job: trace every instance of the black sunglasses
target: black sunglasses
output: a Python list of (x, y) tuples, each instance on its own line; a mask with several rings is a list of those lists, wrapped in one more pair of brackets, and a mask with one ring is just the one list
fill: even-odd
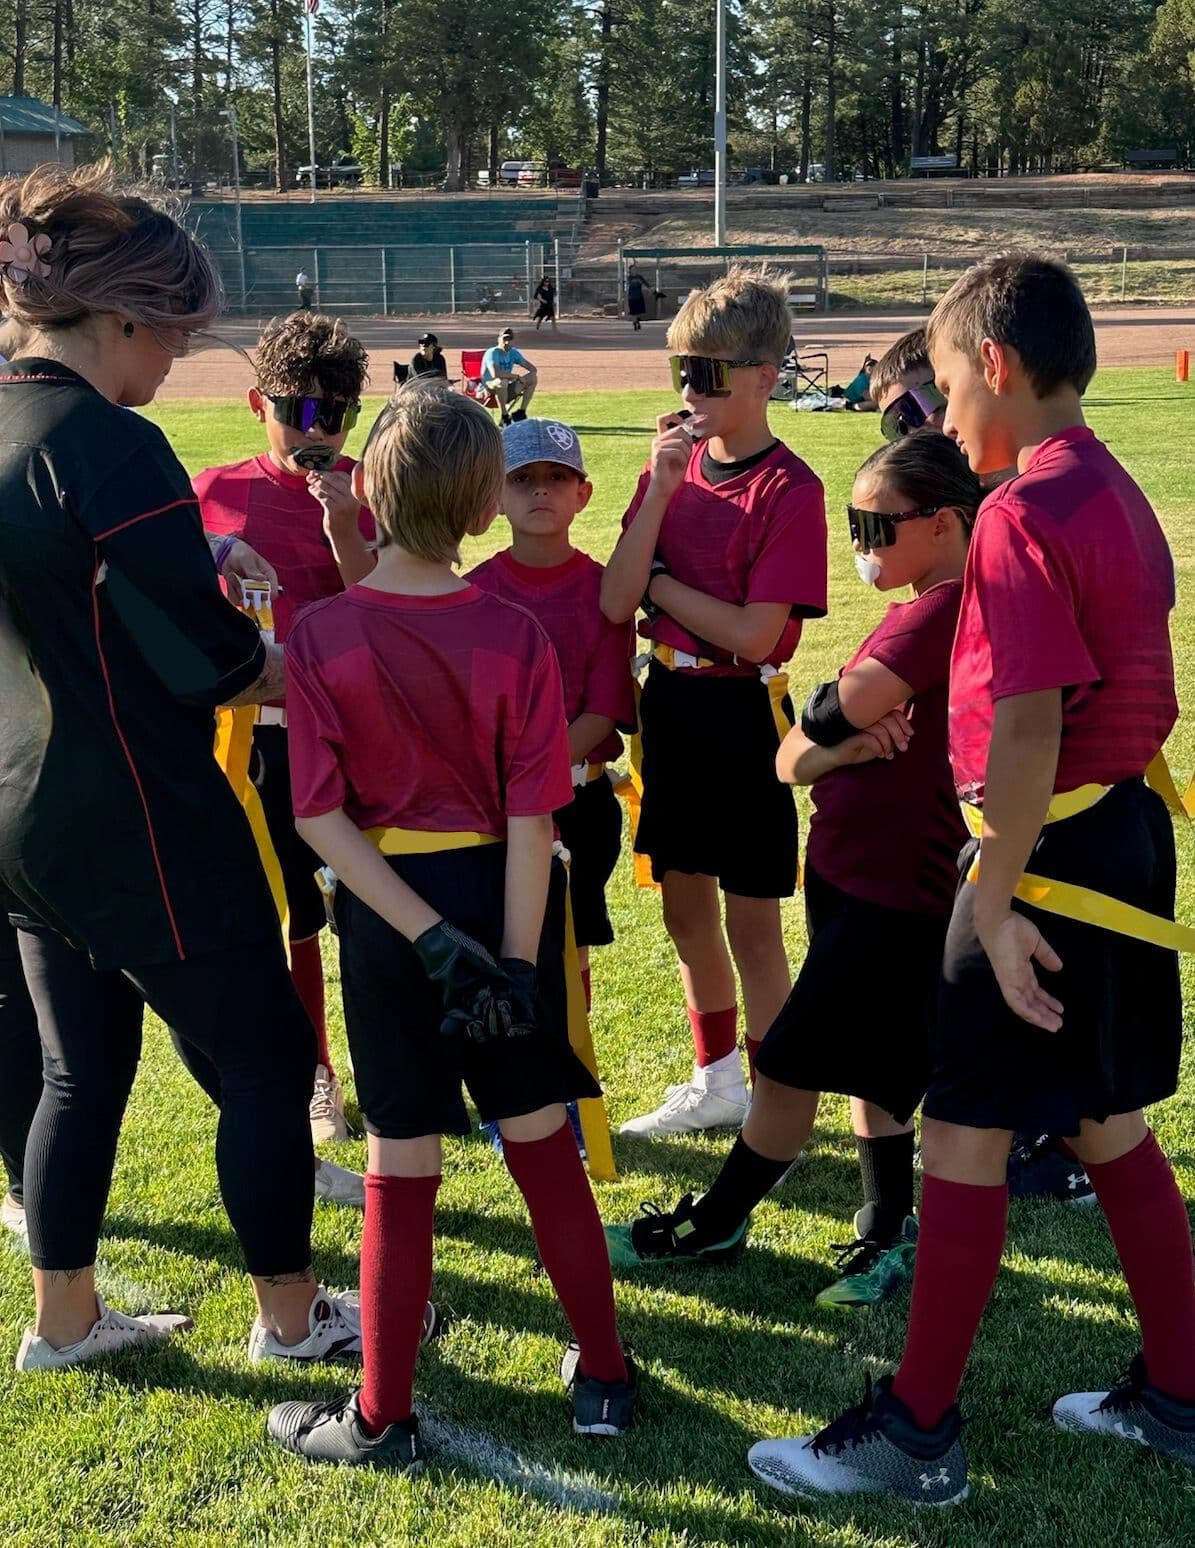
[(670, 358), (673, 388), (678, 394), (688, 385), (698, 396), (729, 396), (731, 389), (731, 373), (733, 369), (765, 364), (758, 359), (724, 360), (694, 355), (675, 355)]
[(328, 435), (336, 435), (352, 429), (357, 422), (361, 406), (360, 401), (312, 395), (278, 395), (266, 393), (265, 397), (272, 405), (275, 420), (289, 427), (308, 433), (318, 423)]
[(882, 513), (847, 505), (847, 513), (852, 543), (858, 543), (865, 553), (893, 545), (897, 539), (896, 525), (905, 521), (935, 515), (942, 507), (937, 505), (920, 507), (894, 513)]
[(893, 442), (921, 427), (934, 415), (946, 407), (947, 399), (932, 381), (906, 391), (883, 411), (880, 424), (881, 432), (886, 440)]

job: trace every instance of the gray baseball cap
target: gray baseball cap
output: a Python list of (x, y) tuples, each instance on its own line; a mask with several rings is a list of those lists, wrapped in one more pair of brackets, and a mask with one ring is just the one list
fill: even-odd
[(584, 465), (578, 436), (570, 427), (558, 421), (548, 419), (530, 418), (522, 421), (517, 420), (503, 429), (502, 433), (506, 472), (510, 473), (526, 465), (541, 461), (561, 464), (584, 476)]

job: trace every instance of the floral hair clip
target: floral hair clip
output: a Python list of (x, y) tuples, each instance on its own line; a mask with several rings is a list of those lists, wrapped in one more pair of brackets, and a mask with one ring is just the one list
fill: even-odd
[(12, 222), (0, 239), (0, 267), (4, 270), (6, 278), (16, 285), (23, 285), (30, 276), (48, 279), (51, 273), (50, 265), (41, 261), (41, 255), (48, 253), (52, 245), (50, 237), (44, 234), (31, 236), (26, 226), (18, 222)]

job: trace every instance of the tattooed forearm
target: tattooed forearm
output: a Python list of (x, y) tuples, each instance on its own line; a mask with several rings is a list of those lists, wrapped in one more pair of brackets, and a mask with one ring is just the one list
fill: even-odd
[(267, 644), (266, 664), (258, 679), (236, 696), (226, 701), (227, 705), (232, 707), (243, 705), (267, 703), (285, 696), (285, 648), (275, 644)]

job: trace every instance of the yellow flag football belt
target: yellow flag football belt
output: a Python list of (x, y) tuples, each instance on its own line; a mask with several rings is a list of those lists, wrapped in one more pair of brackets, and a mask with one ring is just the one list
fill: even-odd
[[(1025, 872), (1018, 882), (1013, 895), (1032, 907), (1177, 952), (1195, 952), (1195, 928), (1150, 913), (1095, 890)], [(1180, 796), (1164, 756), (1160, 751), (1145, 773), (1149, 787), (1162, 796), (1173, 815), (1188, 822), (1195, 799), (1195, 778), (1184, 796)], [(1110, 787), (1091, 784), (1053, 796), (1047, 812), (1045, 825), (1065, 820), (1092, 808), (1106, 795)], [(982, 809), (963, 802), (962, 815), (972, 837), (982, 838), (983, 818)], [(977, 855), (966, 878), (973, 884), (979, 877), (981, 855)]]

